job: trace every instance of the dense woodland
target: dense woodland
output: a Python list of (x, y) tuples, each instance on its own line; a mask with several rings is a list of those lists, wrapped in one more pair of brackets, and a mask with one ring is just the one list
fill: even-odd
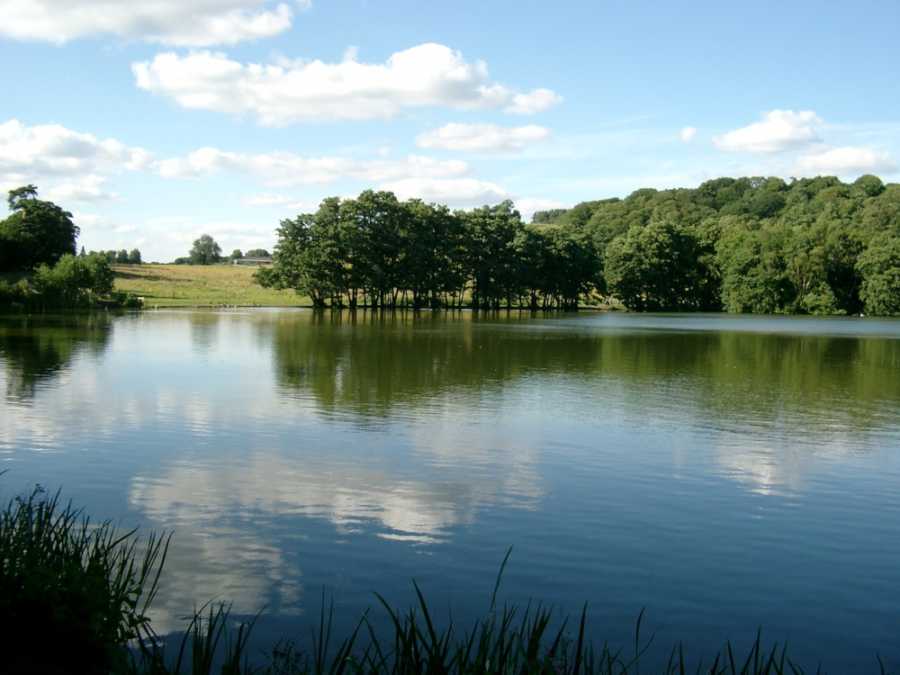
[(900, 315), (900, 184), (884, 185), (879, 178), (865, 175), (849, 185), (831, 176), (787, 181), (776, 178), (723, 178), (705, 182), (696, 189), (638, 190), (626, 198), (584, 202), (572, 208), (536, 213), (531, 224), (525, 224), (511, 202), (461, 212), (415, 200), (401, 202), (391, 193), (366, 191), (355, 199), (326, 198), (317, 212), (282, 221), (272, 268), (258, 273), (263, 284), (292, 288), (310, 297), (316, 306), (527, 308), (575, 308), (581, 303), (618, 302), (635, 311), (720, 311), (758, 313)]

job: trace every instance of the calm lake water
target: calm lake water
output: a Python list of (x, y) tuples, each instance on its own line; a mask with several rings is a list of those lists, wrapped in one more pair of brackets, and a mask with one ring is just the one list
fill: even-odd
[(379, 620), (373, 590), (404, 607), (413, 600), (410, 578), (416, 577), (438, 613), (462, 621), (486, 609), (498, 567), (508, 547), (514, 547), (500, 595), (511, 602), (533, 598), (575, 614), (587, 599), (592, 635), (626, 646), (641, 608), (660, 652), (682, 639), (693, 653), (715, 651), (727, 637), (746, 643), (760, 625), (771, 640), (788, 640), (796, 657), (813, 668), (820, 657), (832, 673), (872, 669), (876, 650), (894, 666), (900, 665), (900, 321), (714, 316), (587, 314), (543, 318), (433, 314), (380, 316), (261, 310), (149, 312), (119, 317), (0, 319), (0, 393), (0, 494), (5, 500), (37, 483), (63, 493), (96, 517), (176, 533), (155, 615), (161, 631), (175, 630), (193, 606), (211, 599), (230, 601), (241, 616), (265, 610), (256, 635), (262, 644), (284, 635), (306, 636), (324, 592), (334, 598), (341, 628), (352, 624), (367, 606)]

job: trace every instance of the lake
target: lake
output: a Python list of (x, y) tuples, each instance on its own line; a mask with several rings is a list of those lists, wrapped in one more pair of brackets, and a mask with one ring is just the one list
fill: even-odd
[(531, 317), (525, 314), (321, 314), (303, 310), (147, 311), (135, 314), (0, 319), (0, 494), (5, 500), (38, 484), (62, 493), (96, 517), (175, 534), (154, 616), (158, 630), (175, 631), (196, 604), (227, 600), (241, 617), (264, 610), (255, 637), (263, 645), (285, 635), (303, 637), (317, 618), (323, 592), (334, 600), (339, 628), (351, 626), (366, 607), (383, 622), (372, 591), (405, 608), (413, 601), (412, 577), (421, 585), (437, 614), (462, 622), (485, 611), (503, 555), (513, 546), (500, 597), (511, 602), (538, 600), (575, 614), (587, 600), (590, 634), (627, 647), (641, 608), (658, 655), (681, 639), (693, 655), (717, 650), (727, 637), (745, 645), (762, 625), (764, 639), (788, 641), (797, 660), (814, 668), (820, 658), (832, 673), (873, 669), (876, 650), (894, 667), (900, 657), (900, 320), (601, 314)]

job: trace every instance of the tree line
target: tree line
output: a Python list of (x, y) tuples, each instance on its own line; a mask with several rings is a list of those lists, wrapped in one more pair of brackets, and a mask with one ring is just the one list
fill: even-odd
[(136, 248), (129, 251), (125, 249), (115, 250), (93, 251), (86, 253), (84, 247), (81, 247), (80, 256), (83, 257), (87, 255), (100, 255), (104, 257), (109, 264), (142, 264), (142, 256), (140, 250)]
[(319, 307), (386, 307), (575, 309), (582, 303), (617, 302), (634, 311), (719, 311), (755, 313), (900, 315), (900, 184), (885, 184), (876, 176), (864, 176), (849, 184), (831, 176), (787, 181), (777, 178), (719, 178), (692, 189), (640, 189), (625, 198), (584, 202), (572, 208), (538, 212), (527, 225), (510, 202), (463, 211), (415, 200), (400, 201), (390, 192), (365, 191), (354, 199), (327, 198), (316, 211), (281, 221), (273, 267), (257, 273), (263, 285), (297, 289)]
[(316, 212), (281, 221), (271, 268), (259, 270), (257, 277), (263, 285), (294, 289), (310, 297), (315, 307), (368, 307), (459, 308), (465, 305), (486, 309), (514, 306), (575, 309), (580, 300), (603, 285), (599, 258), (587, 233), (569, 226), (527, 227), (511, 202), (464, 211), (452, 211), (445, 206), (415, 200), (401, 201), (391, 192), (365, 191), (355, 199), (327, 198)]
[(262, 248), (250, 249), (245, 252), (235, 248), (229, 256), (223, 256), (221, 247), (210, 234), (202, 234), (198, 239), (194, 240), (191, 250), (187, 256), (175, 258), (174, 264), (185, 265), (189, 264), (196, 265), (208, 265), (238, 260), (245, 258), (269, 258), (270, 254), (267, 250)]

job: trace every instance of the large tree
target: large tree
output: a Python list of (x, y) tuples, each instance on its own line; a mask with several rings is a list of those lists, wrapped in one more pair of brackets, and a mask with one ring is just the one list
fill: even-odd
[(203, 234), (193, 242), (192, 248), (189, 254), (189, 259), (192, 264), (207, 265), (219, 262), (221, 258), (221, 249), (218, 243), (208, 234)]
[(0, 221), (0, 271), (29, 270), (40, 264), (54, 265), (64, 254), (75, 254), (79, 229), (72, 220), (72, 214), (51, 202), (38, 199), (37, 189), (33, 184), (9, 191), (7, 200), (11, 214), (4, 220)]
[(697, 262), (697, 242), (686, 229), (669, 220), (659, 220), (651, 223), (645, 227), (635, 226), (612, 241), (606, 250), (605, 261), (605, 273), (610, 292), (629, 308), (641, 311), (663, 311), (699, 309)]

